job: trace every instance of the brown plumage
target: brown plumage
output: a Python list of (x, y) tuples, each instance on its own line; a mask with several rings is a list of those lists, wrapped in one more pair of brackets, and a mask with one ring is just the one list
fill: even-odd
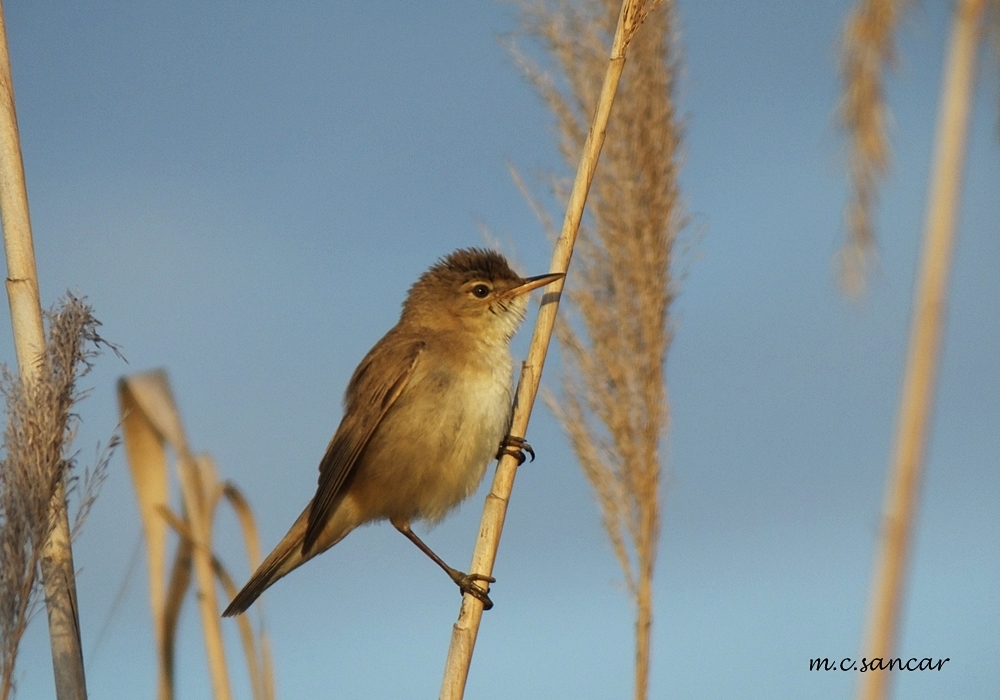
[(372, 348), (355, 371), (346, 390), (344, 416), (321, 461), (317, 494), (224, 612), (227, 617), (245, 611), (262, 592), (287, 573), (336, 544), (355, 528), (370, 521), (387, 520), (438, 563), (463, 590), (481, 599), (488, 610), (491, 605), (485, 589), (475, 582), (492, 580), (453, 569), (436, 556), (409, 528), (412, 521), (438, 522), (478, 487), (487, 465), (503, 442), (509, 426), (513, 368), (508, 343), (523, 319), (529, 291), (562, 277), (558, 273), (528, 279), (516, 275), (500, 253), (468, 248), (447, 256), (424, 273), (409, 291), (399, 322)]

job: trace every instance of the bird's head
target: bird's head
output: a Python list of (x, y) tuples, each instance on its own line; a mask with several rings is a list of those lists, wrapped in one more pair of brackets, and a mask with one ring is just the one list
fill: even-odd
[(427, 327), (467, 331), (486, 342), (507, 341), (513, 336), (526, 314), (528, 292), (562, 278), (564, 273), (553, 273), (528, 278), (524, 278), (514, 272), (505, 258), (495, 251), (471, 248), (458, 250), (440, 260), (424, 273), (411, 288), (403, 307), (403, 320)]

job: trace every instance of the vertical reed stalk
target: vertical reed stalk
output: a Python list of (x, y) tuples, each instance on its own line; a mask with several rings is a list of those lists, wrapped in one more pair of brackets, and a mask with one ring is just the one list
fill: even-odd
[[(36, 381), (38, 373), (38, 360), (44, 350), (45, 344), (23, 166), (18, 132), (8, 48), (2, 5), (0, 2), (0, 201), (8, 274), (6, 280), (18, 366), (22, 382), (29, 383)], [(53, 527), (42, 555), (41, 570), (44, 585), (57, 698), (61, 700), (85, 700), (86, 692), (69, 524), (65, 498), (65, 485), (59, 482), (52, 503)]]
[[(597, 166), (611, 109), (624, 66), (628, 44), (649, 8), (644, 0), (624, 0), (620, 14), (595, 115), (584, 146), (560, 235), (555, 245), (550, 272), (567, 272), (590, 186)], [(524, 437), (538, 389), (545, 357), (554, 327), (564, 279), (553, 284), (543, 298), (526, 360), (519, 379), (510, 435)], [(505, 454), (499, 461), (490, 493), (487, 497), (470, 571), (491, 576), (517, 466), (516, 459)], [(467, 594), (463, 599), (458, 620), (454, 625), (440, 695), (441, 700), (459, 700), (463, 696), (483, 610), (482, 602)]]
[[(956, 6), (943, 84), (920, 272), (914, 300), (910, 339), (893, 460), (885, 497), (882, 536), (870, 600), (869, 629), (865, 650), (867, 658), (888, 658), (895, 652), (905, 578), (938, 369), (948, 285), (955, 234), (967, 131), (985, 0), (960, 0)], [(857, 696), (862, 700), (882, 700), (887, 696), (890, 673), (864, 673)]]

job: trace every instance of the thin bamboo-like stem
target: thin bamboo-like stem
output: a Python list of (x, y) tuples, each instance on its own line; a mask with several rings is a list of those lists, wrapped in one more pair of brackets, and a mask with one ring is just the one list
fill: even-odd
[(14, 100), (12, 79), (2, 6), (0, 2), (0, 211), (2, 218), (8, 273), (6, 281), (19, 370), (23, 381), (33, 381), (37, 376), (37, 361), (45, 349), (45, 342), (27, 197)]
[[(2, 3), (0, 1), (0, 202), (8, 273), (6, 281), (16, 353), (21, 380), (26, 383), (36, 381), (38, 374), (37, 362), (45, 347), (44, 335), (23, 165), (18, 131), (8, 48)], [(74, 567), (72, 557), (70, 527), (66, 508), (64, 484), (59, 483), (53, 498), (53, 527), (42, 553), (41, 568), (47, 608), (56, 693), (58, 700), (86, 700), (86, 687), (80, 637)]]
[[(624, 67), (628, 44), (649, 8), (644, 0), (624, 0), (612, 45), (607, 69), (592, 124), (582, 151), (581, 159), (569, 199), (561, 233), (555, 245), (550, 272), (567, 272), (590, 186), (596, 169), (617, 87)], [(564, 278), (553, 284), (543, 298), (526, 360), (523, 365), (517, 389), (510, 435), (525, 436), (540, 381), (544, 361), (555, 323)], [(499, 461), (490, 493), (487, 497), (470, 571), (491, 576), (517, 467), (516, 459), (506, 454)], [(464, 595), (458, 619), (454, 626), (440, 694), (441, 700), (459, 700), (463, 696), (483, 610), (482, 602), (470, 595)]]
[[(985, 0), (961, 0), (956, 7), (944, 78), (920, 272), (914, 300), (910, 340), (893, 461), (886, 492), (881, 543), (871, 595), (868, 638), (865, 649), (867, 658), (889, 658), (895, 652), (905, 577), (939, 363), (949, 276), (954, 243), (968, 124)], [(890, 673), (874, 672), (862, 675), (858, 697), (862, 700), (882, 700), (887, 696)]]

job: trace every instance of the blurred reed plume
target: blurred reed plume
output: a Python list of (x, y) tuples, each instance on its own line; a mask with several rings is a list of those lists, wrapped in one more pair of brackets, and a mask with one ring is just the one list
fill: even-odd
[[(157, 370), (121, 378), (118, 391), (126, 454), (134, 482), (147, 548), (150, 600), (158, 658), (158, 700), (171, 700), (174, 696), (174, 667), (176, 631), (181, 609), (194, 576), (214, 700), (228, 700), (231, 696), (215, 583), (217, 579), (230, 599), (238, 593), (234, 581), (212, 549), (212, 525), (220, 503), (224, 498), (233, 508), (241, 527), (251, 570), (256, 568), (260, 560), (259, 537), (250, 505), (233, 484), (220, 482), (211, 456), (191, 453), (165, 371)], [(261, 612), (256, 635), (246, 614), (236, 618), (254, 700), (272, 700), (275, 696), (270, 649)], [(172, 510), (167, 461), (167, 446), (174, 452), (181, 491), (181, 513)], [(167, 532), (172, 529), (178, 536), (170, 571), (167, 575)]]
[(87, 471), (81, 484), (73, 474), (75, 456), (71, 451), (77, 420), (72, 407), (87, 395), (76, 388), (76, 381), (88, 373), (102, 346), (117, 350), (97, 333), (99, 325), (91, 307), (69, 293), (48, 316), (48, 341), (35, 369), (35, 381), (23, 382), (3, 365), (0, 388), (6, 399), (5, 453), (0, 464), (0, 635), (0, 700), (10, 697), (14, 689), (14, 673), (19, 644), (41, 600), (39, 570), (53, 524), (53, 500), (62, 495), (61, 485), (79, 486), (79, 504), (73, 532), (77, 534), (96, 496), (118, 437), (113, 437), (93, 468)]
[[(661, 471), (660, 446), (669, 418), (663, 367), (670, 341), (669, 308), (675, 289), (670, 275), (674, 242), (685, 221), (678, 190), (681, 134), (673, 99), (679, 62), (674, 2), (656, 3), (633, 39), (588, 204), (589, 215), (580, 226), (575, 271), (567, 283), (568, 312), (556, 321), (556, 333), (565, 367), (561, 396), (547, 400), (567, 433), (602, 510), (604, 524), (636, 609), (635, 698), (647, 698), (652, 620), (652, 585), (660, 526)], [(560, 150), (568, 167), (576, 166), (598, 98), (619, 6), (614, 0), (520, 2), (521, 35), (537, 41), (552, 64), (550, 72), (512, 45), (513, 55), (556, 119)], [(549, 231), (554, 234), (546, 213), (515, 174), (516, 179)], [(567, 181), (553, 176), (548, 180), (557, 198), (567, 201)]]
[(876, 238), (873, 220), (879, 184), (887, 175), (889, 166), (889, 146), (886, 127), (890, 114), (884, 100), (884, 71), (895, 59), (895, 33), (901, 17), (910, 0), (859, 0), (848, 16), (843, 30), (840, 69), (844, 90), (838, 109), (839, 120), (848, 137), (848, 167), (851, 195), (846, 211), (848, 237), (839, 254), (840, 280), (845, 291), (855, 299), (863, 293), (869, 268), (876, 258)]

